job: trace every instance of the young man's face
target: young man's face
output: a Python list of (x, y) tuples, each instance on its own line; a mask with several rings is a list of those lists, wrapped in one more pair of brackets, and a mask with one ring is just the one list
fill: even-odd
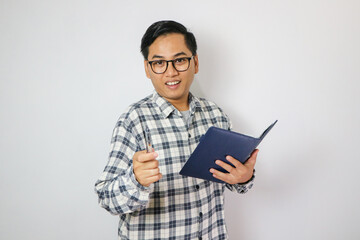
[(148, 62), (149, 61), (159, 60), (171, 60), (184, 57), (190, 57), (193, 55), (186, 45), (184, 37), (182, 34), (174, 33), (160, 36), (150, 45), (149, 50), (148, 61), (144, 60), (146, 74), (148, 78), (150, 78), (155, 89), (159, 94), (175, 106), (176, 106), (186, 103), (187, 105), (189, 90), (195, 75), (198, 71), (198, 57), (196, 56), (190, 60), (190, 66), (186, 71), (180, 72), (176, 70), (171, 62), (169, 62), (167, 70), (161, 74), (157, 74), (153, 72)]

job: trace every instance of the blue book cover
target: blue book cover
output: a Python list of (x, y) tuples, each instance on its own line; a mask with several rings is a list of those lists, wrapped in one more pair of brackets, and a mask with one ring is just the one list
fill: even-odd
[(202, 136), (198, 145), (179, 173), (182, 175), (198, 178), (221, 183), (225, 183), (223, 181), (213, 177), (209, 170), (213, 168), (226, 173), (226, 170), (215, 164), (215, 160), (221, 160), (231, 165), (233, 165), (226, 160), (226, 156), (230, 155), (242, 163), (246, 162), (250, 155), (265, 137), (277, 122), (277, 120), (269, 126), (262, 134), (259, 138), (256, 138), (235, 132), (215, 127), (211, 127), (207, 130), (206, 134)]

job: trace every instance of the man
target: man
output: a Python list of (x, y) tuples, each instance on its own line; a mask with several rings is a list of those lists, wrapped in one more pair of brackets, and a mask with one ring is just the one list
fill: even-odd
[[(215, 162), (230, 173), (223, 173), (214, 169), (209, 170), (215, 177), (228, 183), (222, 184), (180, 175), (179, 172), (199, 142), (200, 137), (212, 126), (231, 130), (231, 123), (223, 111), (212, 102), (194, 96), (189, 92), (195, 74), (199, 71), (199, 62), (195, 37), (182, 25), (173, 21), (161, 21), (153, 24), (148, 28), (142, 39), (141, 47), (146, 75), (151, 80), (155, 90), (153, 94), (132, 105), (120, 116), (113, 133), (109, 160), (102, 175), (95, 185), (100, 205), (113, 214), (120, 215), (118, 233), (120, 239), (228, 239), (224, 218), (224, 187), (243, 194), (252, 186), (254, 167), (258, 150), (255, 151), (244, 165), (230, 156), (226, 157), (235, 167), (229, 165), (219, 160)], [(146, 138), (150, 139), (154, 151), (146, 152)]]

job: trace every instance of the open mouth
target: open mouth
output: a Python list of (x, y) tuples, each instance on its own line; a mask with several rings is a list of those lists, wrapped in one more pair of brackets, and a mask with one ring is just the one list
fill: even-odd
[(178, 84), (181, 82), (179, 81), (172, 81), (174, 82), (170, 82), (164, 83), (169, 86), (173, 86)]

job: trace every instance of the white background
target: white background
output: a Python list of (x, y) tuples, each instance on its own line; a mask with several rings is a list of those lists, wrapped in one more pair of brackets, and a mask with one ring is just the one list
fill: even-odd
[(112, 130), (117, 119), (127, 106), (153, 92), (151, 82), (145, 77), (142, 57), (139, 51), (141, 37), (149, 25), (157, 20), (172, 19), (181, 22), (196, 35), (199, 47), (200, 71), (193, 84), (192, 93), (213, 100), (226, 111), (233, 121), (234, 130), (257, 137), (272, 122), (278, 118), (278, 123), (260, 146), (256, 183), (253, 190), (244, 195), (226, 192), (226, 212), (229, 235), (231, 240), (298, 239), (360, 239), (359, 172), (360, 99), (359, 94), (360, 68), (360, 2), (356, 0), (307, 0), (173, 1), (26, 1), (0, 0), (0, 239), (8, 240), (19, 239), (117, 239), (118, 217), (112, 216), (98, 206), (93, 186), (106, 164)]

